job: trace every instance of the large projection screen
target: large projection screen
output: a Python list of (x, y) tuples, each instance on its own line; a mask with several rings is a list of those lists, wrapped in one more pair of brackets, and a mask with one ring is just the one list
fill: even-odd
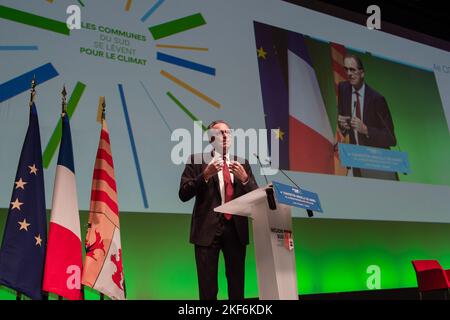
[[(0, 64), (0, 207), (7, 208), (28, 119), (29, 84), (22, 75), (36, 74), (38, 81), (36, 104), (39, 114), (45, 169), (46, 204), (50, 206), (58, 151), (57, 126), (60, 114), (61, 88), (65, 84), (74, 110), (71, 121), (79, 206), (81, 210), (89, 210), (92, 175), (100, 128), (96, 121), (99, 96), (106, 96), (107, 116), (114, 159), (120, 210), (126, 212), (191, 213), (192, 203), (182, 203), (178, 198), (178, 188), (183, 165), (174, 163), (171, 154), (178, 142), (171, 138), (176, 129), (185, 129), (194, 135), (194, 117), (206, 125), (214, 119), (226, 119), (235, 129), (283, 129), (268, 118), (266, 93), (277, 94), (262, 86), (265, 65), (272, 55), (290, 53), (275, 50), (282, 38), (291, 35), (301, 38), (310, 58), (309, 69), (317, 81), (319, 96), (314, 96), (322, 105), (330, 138), (335, 134), (336, 103), (332, 64), (331, 43), (339, 44), (360, 57), (365, 63), (367, 84), (381, 92), (385, 97), (392, 113), (398, 145), (391, 149), (409, 153), (412, 173), (396, 181), (333, 175), (324, 170), (305, 170), (300, 167), (281, 166), (301, 187), (318, 193), (324, 211), (318, 218), (428, 222), (450, 223), (450, 53), (445, 51), (326, 15), (281, 0), (163, 1), (156, 7), (153, 1), (135, 1), (128, 10), (123, 1), (96, 0), (86, 1), (81, 9), (82, 30), (65, 30), (66, 8), (75, 1), (24, 1), (2, 0), (0, 6)], [(307, 108), (312, 95), (294, 82), (306, 72), (294, 62), (279, 71), (287, 73), (288, 104), (292, 110), (295, 101), (302, 101), (291, 113), (303, 120), (311, 115)], [(292, 143), (288, 156), (296, 156), (296, 144), (307, 140), (303, 135), (283, 137)], [(255, 163), (252, 167), (260, 186), (266, 182)], [(268, 179), (290, 183), (280, 172)], [(264, 31), (278, 35), (268, 43)], [(45, 19), (55, 19), (54, 28), (48, 28)], [(304, 216), (305, 212), (295, 209), (294, 216)]]

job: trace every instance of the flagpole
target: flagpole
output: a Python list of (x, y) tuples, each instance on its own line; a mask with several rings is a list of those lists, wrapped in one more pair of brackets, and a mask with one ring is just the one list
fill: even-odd
[[(36, 85), (35, 74), (31, 82), (30, 98), (29, 107), (31, 108), (34, 102), (34, 99), (36, 94), (36, 90), (35, 89)], [(17, 290), (16, 293), (16, 300), (21, 300), (22, 296), (22, 294), (21, 292)]]
[[(107, 99), (103, 98), (102, 105), (102, 111), (101, 122), (103, 127), (103, 124), (106, 118), (106, 104), (105, 100)], [(105, 300), (105, 295), (102, 293), (100, 293), (100, 300)]]
[[(62, 106), (61, 117), (64, 118), (66, 114), (66, 99), (67, 93), (66, 88), (64, 83), (63, 88), (61, 93), (62, 97)], [(64, 300), (64, 297), (60, 295), (58, 295), (58, 300)]]

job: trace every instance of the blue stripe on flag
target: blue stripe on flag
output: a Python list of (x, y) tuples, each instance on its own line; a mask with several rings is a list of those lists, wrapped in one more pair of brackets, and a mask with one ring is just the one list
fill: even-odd
[[(282, 46), (274, 41), (276, 30), (271, 26), (256, 22), (254, 24), (256, 43), (255, 56), (258, 60), (260, 80), (266, 127), (268, 130), (268, 144), (272, 159), (275, 155), (271, 152), (271, 138), (272, 134), (270, 129), (280, 129), (284, 134), (283, 138), (279, 140), (279, 164), (280, 168), (289, 170), (289, 107), (288, 84), (285, 79), (283, 71), (284, 71), (280, 58), (287, 55), (286, 48), (282, 48)], [(257, 56), (257, 51), (262, 49), (266, 54), (265, 58)]]
[(71, 170), (75, 174), (74, 164), (73, 151), (71, 134), (69, 118), (67, 114), (62, 120), (62, 136), (57, 164), (64, 166)]
[(312, 61), (307, 47), (303, 35), (293, 32), (289, 31), (288, 34), (288, 49), (295, 54), (305, 61), (311, 68), (313, 68)]

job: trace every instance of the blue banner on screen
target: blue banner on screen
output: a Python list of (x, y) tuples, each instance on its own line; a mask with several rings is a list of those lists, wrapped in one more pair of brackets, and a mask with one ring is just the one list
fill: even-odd
[(385, 149), (364, 146), (351, 144), (345, 144), (339, 143), (339, 155), (342, 166), (384, 171), (405, 173), (409, 174), (411, 171), (408, 158), (408, 154), (405, 152), (396, 151)]
[(316, 193), (294, 187), (280, 183), (274, 181), (273, 184), (276, 196), (278, 202), (288, 205), (318, 212), (323, 212), (318, 195)]

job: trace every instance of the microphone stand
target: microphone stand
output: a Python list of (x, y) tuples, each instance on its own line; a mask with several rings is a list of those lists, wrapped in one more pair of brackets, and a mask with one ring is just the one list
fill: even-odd
[[(265, 189), (268, 205), (271, 210), (276, 210), (276, 208), (277, 208), (275, 199), (274, 194), (273, 186), (271, 184), (269, 187)], [(263, 170), (262, 164), (261, 164), (259, 156), (257, 154), (253, 154), (256, 156), (261, 169)], [(267, 186), (269, 183), (267, 177), (265, 174), (266, 173), (263, 173)]]
[[(276, 203), (274, 197), (274, 193), (272, 184), (270, 187), (265, 190), (266, 191), (267, 199), (269, 204), (269, 208), (273, 210), (277, 209), (276, 208)], [(279, 170), (300, 190), (302, 189), (283, 171), (280, 167)], [(314, 215), (312, 210), (308, 209), (306, 209), (308, 217), (313, 217)], [(253, 154), (256, 156), (261, 169), (263, 169), (259, 156), (257, 154)], [(268, 181), (266, 175), (264, 174), (265, 180), (268, 185)]]
[[(280, 168), (279, 168), (280, 172), (282, 172), (284, 176), (286, 176), (300, 191), (301, 189), (286, 173)], [(313, 211), (309, 209), (306, 209), (308, 216), (309, 217), (313, 217)]]

